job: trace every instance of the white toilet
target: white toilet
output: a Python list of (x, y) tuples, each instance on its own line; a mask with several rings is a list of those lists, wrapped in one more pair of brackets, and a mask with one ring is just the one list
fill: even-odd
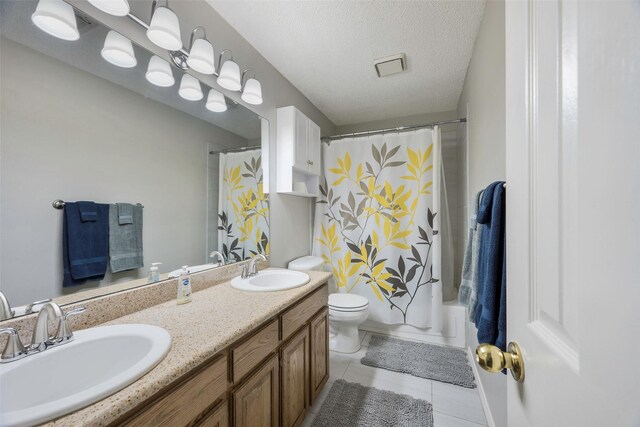
[[(360, 341), (358, 331), (358, 327), (367, 319), (369, 311), (369, 302), (366, 297), (358, 295), (346, 293), (334, 293), (329, 295), (328, 301), (329, 309), (330, 333), (330, 349), (334, 351), (345, 353), (354, 353), (360, 350)], [(322, 270), (323, 261), (321, 257), (305, 256), (290, 262), (288, 268), (292, 270), (306, 271), (315, 270)]]

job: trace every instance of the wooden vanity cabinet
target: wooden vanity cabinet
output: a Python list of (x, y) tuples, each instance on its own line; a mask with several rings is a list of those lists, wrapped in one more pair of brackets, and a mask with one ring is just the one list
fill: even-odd
[(311, 405), (326, 383), (329, 376), (328, 349), (328, 287), (326, 283), (266, 321), (208, 361), (111, 424), (111, 426), (139, 426), (256, 427), (297, 427), (301, 425)]
[(280, 354), (281, 380), (281, 408), (282, 426), (293, 427), (297, 427), (303, 422), (309, 403), (309, 367), (311, 358), (310, 353), (311, 348), (309, 340), (309, 329), (304, 327), (287, 343), (281, 347)]
[(233, 410), (234, 416), (233, 425), (237, 427), (274, 427), (278, 425), (279, 419), (279, 366), (277, 354), (269, 358), (267, 362), (238, 387), (232, 394)]
[(202, 419), (197, 425), (197, 427), (229, 427), (228, 401), (224, 401)]
[(309, 325), (310, 335), (310, 344), (311, 348), (310, 355), (310, 402), (313, 403), (328, 380), (329, 376), (329, 326), (328, 309), (324, 308), (323, 310), (313, 317)]

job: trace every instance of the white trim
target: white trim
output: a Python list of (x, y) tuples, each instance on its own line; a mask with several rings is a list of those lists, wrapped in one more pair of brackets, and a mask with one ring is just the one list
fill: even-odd
[(469, 347), (467, 347), (468, 358), (475, 378), (481, 402), (484, 412), (488, 427), (496, 427), (490, 408), (480, 377), (478, 369), (473, 350)]

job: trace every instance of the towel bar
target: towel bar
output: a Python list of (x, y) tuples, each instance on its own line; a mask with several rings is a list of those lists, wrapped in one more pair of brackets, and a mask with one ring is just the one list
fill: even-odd
[[(60, 199), (55, 199), (52, 204), (53, 208), (61, 210), (64, 208), (65, 204), (65, 202), (64, 201)], [(140, 206), (144, 209), (144, 205), (138, 203), (136, 204)]]

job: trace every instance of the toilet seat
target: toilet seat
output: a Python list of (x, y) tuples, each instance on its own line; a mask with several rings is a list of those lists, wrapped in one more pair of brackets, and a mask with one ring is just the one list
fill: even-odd
[(329, 295), (328, 300), (329, 309), (334, 311), (347, 312), (356, 312), (366, 310), (369, 305), (369, 301), (364, 297), (359, 295), (344, 293), (335, 293)]

